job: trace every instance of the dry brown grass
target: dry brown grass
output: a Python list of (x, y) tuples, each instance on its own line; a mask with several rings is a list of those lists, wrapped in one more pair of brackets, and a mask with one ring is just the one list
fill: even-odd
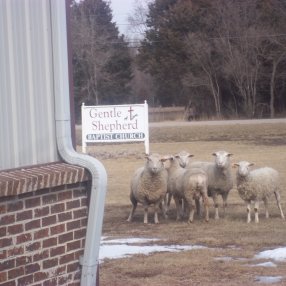
[[(169, 285), (256, 285), (255, 276), (263, 275), (284, 276), (285, 278), (282, 282), (273, 285), (286, 285), (286, 262), (278, 264), (277, 268), (263, 267), (250, 267), (254, 255), (259, 251), (286, 245), (286, 222), (281, 220), (278, 209), (273, 199), (270, 205), (270, 220), (265, 220), (264, 215), (264, 208), (261, 204), (259, 224), (246, 224), (246, 208), (236, 191), (232, 190), (229, 196), (229, 203), (226, 215), (218, 221), (213, 220), (215, 210), (211, 207), (209, 223), (205, 223), (202, 219), (196, 218), (193, 224), (189, 225), (184, 221), (176, 222), (173, 204), (169, 219), (165, 220), (160, 216), (160, 225), (154, 225), (152, 208), (150, 212), (150, 224), (143, 226), (143, 209), (139, 206), (132, 223), (126, 222), (131, 205), (129, 199), (129, 185), (130, 179), (135, 169), (144, 163), (143, 155), (144, 151), (144, 144), (119, 144), (115, 145), (100, 145), (89, 148), (90, 154), (100, 159), (105, 166), (108, 173), (108, 191), (106, 199), (103, 235), (111, 237), (134, 237), (161, 238), (160, 244), (200, 244), (210, 248), (176, 253), (156, 253), (148, 256), (140, 255), (118, 260), (106, 260), (100, 267), (100, 286), (129, 285), (133, 286), (146, 285), (150, 286)], [(282, 206), (286, 214), (286, 124), (260, 124), (256, 125), (211, 126), (200, 127), (196, 126), (169, 128), (150, 128), (150, 148), (152, 152), (158, 152), (162, 154), (172, 154), (184, 149), (193, 153), (198, 160), (212, 160), (211, 153), (217, 150), (223, 149), (234, 153), (233, 162), (245, 159), (254, 162), (258, 167), (267, 165), (277, 169), (282, 174)], [(234, 257), (232, 261), (217, 260), (216, 257)]]

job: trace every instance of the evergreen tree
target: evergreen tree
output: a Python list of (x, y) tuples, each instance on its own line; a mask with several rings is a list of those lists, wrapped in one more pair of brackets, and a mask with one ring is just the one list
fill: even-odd
[(189, 54), (186, 39), (189, 33), (204, 30), (202, 18), (204, 18), (205, 9), (198, 9), (198, 2), (201, 4), (200, 8), (207, 6), (207, 1), (196, 1), (196, 4), (189, 0), (155, 0), (149, 7), (149, 13), (147, 19), (147, 24), (149, 28), (146, 32), (146, 36), (139, 51), (138, 59), (138, 63), (141, 69), (150, 73), (155, 79), (157, 90), (157, 104), (164, 105), (179, 105), (186, 104), (189, 100), (189, 89), (185, 87), (183, 80), (191, 68), (191, 63), (189, 59)]
[(73, 60), (74, 70), (75, 99), (78, 109), (82, 102), (89, 105), (110, 104), (118, 104), (127, 102), (129, 98), (129, 83), (132, 78), (131, 61), (128, 46), (123, 36), (120, 36), (117, 28), (114, 22), (112, 22), (112, 12), (110, 8), (109, 3), (102, 0), (86, 0), (78, 2), (74, 1), (71, 7), (72, 13), (71, 21), (72, 29)]

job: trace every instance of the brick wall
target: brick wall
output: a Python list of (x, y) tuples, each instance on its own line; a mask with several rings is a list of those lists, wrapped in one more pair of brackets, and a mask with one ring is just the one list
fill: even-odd
[(55, 285), (80, 285), (81, 266), (79, 264), (79, 257), (83, 254), (86, 232), (88, 208), (89, 188), (89, 177), (85, 170), (81, 168), (60, 163), (39, 168), (35, 168), (10, 172), (0, 172), (0, 286), (21, 285), (42, 286)]

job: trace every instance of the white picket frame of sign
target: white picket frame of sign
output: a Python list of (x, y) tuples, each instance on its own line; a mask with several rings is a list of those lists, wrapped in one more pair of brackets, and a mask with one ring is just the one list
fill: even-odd
[(144, 142), (145, 146), (145, 153), (149, 155), (149, 130), (148, 107), (146, 100), (143, 104), (117, 105), (87, 106), (83, 103), (81, 108), (82, 126), (82, 152), (86, 154), (87, 143), (93, 143), (138, 142)]

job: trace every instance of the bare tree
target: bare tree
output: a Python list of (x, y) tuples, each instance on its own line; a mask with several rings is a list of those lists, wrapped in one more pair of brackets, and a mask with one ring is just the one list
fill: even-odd
[(211, 94), (214, 101), (215, 107), (216, 115), (219, 119), (221, 116), (221, 103), (220, 88), (218, 78), (218, 71), (217, 73), (219, 67), (218, 62), (218, 56), (214, 52), (213, 47), (211, 43), (208, 39), (204, 39), (203, 35), (191, 33), (186, 37), (186, 47), (188, 50), (189, 60), (193, 63), (191, 64), (200, 68), (196, 71), (197, 75), (193, 72), (191, 72), (186, 76), (190, 82), (187, 84), (190, 86), (194, 85), (198, 85), (197, 79), (200, 78), (199, 85), (203, 85), (207, 86)]
[(71, 21), (72, 28), (73, 44), (73, 50), (77, 60), (78, 68), (83, 71), (84, 75), (81, 80), (86, 82), (84, 84), (80, 83), (81, 89), (80, 94), (84, 96), (83, 100), (90, 102), (93, 98), (97, 106), (100, 102), (98, 91), (98, 82), (103, 79), (105, 80), (109, 80), (108, 73), (105, 73), (103, 68), (110, 58), (111, 54), (109, 49), (105, 49), (103, 44), (106, 40), (105, 34), (97, 32), (97, 26), (94, 15), (89, 16), (88, 18), (81, 7), (77, 10), (77, 14), (73, 14)]
[(153, 78), (150, 74), (143, 71), (139, 70), (136, 64), (136, 56), (140, 45), (140, 41), (144, 38), (145, 31), (148, 29), (147, 24), (147, 15), (149, 11), (148, 4), (155, 0), (134, 0), (133, 9), (132, 13), (128, 17), (128, 31), (129, 33), (128, 38), (130, 38), (129, 45), (132, 49), (133, 67), (133, 78), (131, 84), (132, 91), (133, 95), (133, 100), (140, 102), (147, 100), (150, 105), (154, 106), (156, 105)]
[[(268, 35), (264, 38), (263, 47), (261, 54), (262, 58), (271, 66), (269, 78), (270, 82), (269, 84), (270, 88), (269, 106), (270, 112), (270, 117), (274, 119), (275, 113), (275, 106), (276, 92), (277, 90), (276, 85), (277, 79), (282, 78), (285, 80), (285, 76), (284, 69), (280, 67), (286, 62), (286, 39), (283, 33), (286, 24), (286, 9), (285, 4), (280, 3), (278, 0), (272, 3), (274, 4), (273, 10), (274, 16), (277, 12), (276, 18), (279, 18), (275, 22), (274, 26), (267, 27), (265, 34)], [(279, 33), (280, 30), (282, 33)]]
[(147, 23), (146, 23), (148, 11), (148, 4), (153, 1), (151, 0), (135, 0), (134, 3), (134, 9), (132, 13), (128, 17), (129, 28), (129, 32), (133, 34), (140, 35), (135, 37), (136, 38), (142, 38), (142, 37), (147, 29)]
[(270, 117), (273, 118), (274, 118), (275, 112), (274, 101), (275, 103), (275, 82), (277, 73), (277, 69), (279, 64), (286, 60), (286, 51), (285, 48), (283, 52), (283, 50), (276, 54), (271, 57), (272, 65), (272, 70), (270, 80), (270, 100), (269, 104), (270, 108)]
[(261, 64), (259, 52), (263, 38), (261, 37), (262, 29), (255, 25), (256, 13), (252, 2), (220, 1), (221, 5), (216, 6), (220, 20), (220, 28), (218, 31), (218, 47), (224, 60), (223, 66), (226, 77), (230, 80), (232, 80), (238, 91), (238, 95), (243, 99), (243, 107), (244, 113), (250, 117), (254, 117), (257, 100), (257, 82)]

